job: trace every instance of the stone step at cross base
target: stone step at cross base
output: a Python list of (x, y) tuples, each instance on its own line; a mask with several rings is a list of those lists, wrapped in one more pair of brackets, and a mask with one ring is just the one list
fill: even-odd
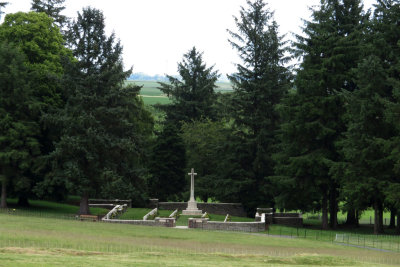
[(202, 215), (202, 210), (197, 210), (199, 209), (195, 210), (191, 210), (187, 209), (182, 211), (182, 215)]
[(188, 204), (187, 209), (182, 211), (182, 215), (202, 215), (202, 210), (199, 210), (197, 207), (197, 203), (194, 199), (189, 201), (188, 200)]

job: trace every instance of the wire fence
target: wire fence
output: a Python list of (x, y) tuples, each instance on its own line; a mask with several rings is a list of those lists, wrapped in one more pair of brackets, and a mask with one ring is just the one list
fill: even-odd
[(296, 228), (277, 226), (273, 226), (268, 229), (267, 234), (293, 238), (302, 238), (320, 241), (322, 241), (348, 245), (362, 248), (366, 248), (383, 251), (400, 252), (400, 236), (396, 235), (378, 235), (360, 234), (319, 230), (314, 229), (300, 228)]

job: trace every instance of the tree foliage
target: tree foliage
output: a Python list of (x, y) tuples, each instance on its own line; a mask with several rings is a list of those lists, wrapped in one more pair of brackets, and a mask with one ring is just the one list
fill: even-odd
[(3, 13), (4, 14), (5, 13), (1, 10), (4, 8), (10, 3), (7, 2), (0, 2), (0, 20)]
[(225, 125), (225, 123), (220, 121), (212, 121), (209, 119), (190, 122), (182, 124), (182, 137), (186, 147), (187, 169), (194, 167), (197, 174), (195, 181), (195, 185), (196, 197), (200, 197), (206, 203), (210, 197), (211, 198), (222, 201), (224, 200), (224, 194), (216, 190), (219, 179), (223, 176), (224, 170), (220, 168), (221, 164), (224, 160), (224, 149), (228, 140), (229, 130)]
[(177, 78), (167, 75), (169, 82), (159, 82), (160, 86), (159, 89), (165, 94), (172, 99), (172, 103), (161, 108), (167, 112), (167, 121), (179, 122), (186, 122), (202, 118), (215, 118), (215, 114), (212, 107), (215, 95), (216, 82), (219, 76), (218, 71), (213, 71), (213, 67), (207, 67), (202, 58), (202, 53), (198, 52), (194, 46), (191, 50), (184, 54), (182, 62), (178, 63), (178, 72), (181, 78)]
[(30, 92), (32, 102), (34, 103), (36, 112), (29, 113), (31, 123), (35, 124), (40, 123), (40, 132), (34, 131), (36, 140), (40, 145), (40, 153), (36, 153), (31, 154), (32, 159), (35, 163), (25, 177), (23, 183), (18, 183), (14, 189), (21, 202), (27, 203), (26, 198), (32, 196), (32, 188), (35, 183), (42, 179), (46, 165), (41, 156), (48, 154), (53, 148), (52, 143), (56, 138), (53, 130), (45, 127), (41, 120), (42, 114), (47, 113), (56, 108), (62, 107), (64, 103), (63, 94), (63, 90), (60, 82), (63, 72), (62, 60), (71, 56), (70, 52), (63, 46), (64, 41), (57, 27), (52, 23), (52, 19), (41, 13), (32, 12), (28, 13), (19, 12), (14, 14), (8, 14), (5, 18), (4, 22), (0, 26), (0, 41), (16, 45), (25, 56), (25, 64), (28, 75), (28, 80), (27, 84), (24, 88)]
[(68, 18), (65, 16), (60, 14), (65, 8), (64, 4), (65, 0), (32, 0), (31, 6), (31, 10), (37, 12), (42, 12), (46, 14), (50, 17), (54, 19), (54, 23), (62, 30), (67, 23), (68, 23)]
[(29, 85), (29, 74), (25, 64), (26, 58), (19, 48), (5, 42), (0, 43), (0, 172), (2, 184), (1, 208), (7, 208), (6, 198), (7, 186), (12, 185), (15, 190), (22, 188), (30, 187), (31, 180), (30, 177), (35, 161), (35, 157), (40, 155), (40, 145), (38, 139), (40, 128), (38, 122), (32, 119), (32, 114), (36, 114), (40, 111), (35, 99), (33, 89)]
[(339, 182), (333, 173), (335, 163), (343, 161), (336, 147), (336, 142), (340, 140), (341, 134), (345, 131), (344, 114), (344, 103), (339, 93), (343, 90), (352, 91), (356, 89), (352, 69), (356, 67), (360, 59), (362, 47), (362, 35), (366, 18), (362, 11), (362, 6), (359, 0), (329, 1), (321, 0), (319, 9), (313, 9), (312, 21), (307, 21), (303, 30), (304, 36), (297, 36), (295, 55), (300, 57), (302, 61), (295, 80), (296, 92), (289, 95), (280, 108), (285, 121), (281, 128), (281, 137), (280, 152), (275, 156), (278, 161), (277, 174), (281, 176), (289, 191), (293, 192), (294, 188), (301, 188), (305, 190), (303, 195), (283, 193), (287, 196), (286, 202), (293, 203), (294, 199), (289, 198), (303, 198), (305, 207), (316, 203), (316, 208), (321, 208), (323, 212), (323, 228), (328, 228), (328, 203), (330, 214), (330, 226), (335, 228), (337, 224), (337, 203)]
[(138, 199), (142, 197), (145, 184), (140, 171), (144, 155), (143, 148), (152, 129), (152, 121), (150, 115), (143, 109), (143, 102), (137, 97), (140, 87), (134, 86), (124, 86), (124, 82), (132, 70), (124, 71), (122, 61), (122, 48), (119, 41), (115, 41), (114, 35), (107, 37), (104, 32), (104, 17), (101, 11), (91, 8), (85, 8), (78, 16), (68, 36), (70, 44), (77, 62), (71, 62), (70, 68), (66, 74), (64, 83), (69, 88), (67, 105), (57, 115), (49, 118), (58, 128), (62, 129), (60, 141), (56, 144), (56, 148), (52, 155), (54, 162), (53, 172), (49, 178), (62, 183), (71, 191), (82, 196), (80, 210), (81, 215), (89, 212), (88, 205), (88, 196), (95, 196), (101, 192), (107, 192), (109, 196), (118, 197), (117, 193), (124, 194), (120, 190), (126, 189), (133, 193), (132, 198)]
[(185, 147), (181, 136), (180, 135), (180, 130), (176, 125), (169, 123), (163, 126), (163, 130), (158, 134), (152, 149), (152, 154), (149, 169), (151, 176), (148, 181), (149, 187), (149, 193), (152, 197), (156, 197), (162, 201), (166, 201), (170, 200), (175, 201), (183, 201), (183, 192), (187, 191), (189, 187), (185, 178), (186, 174), (185, 168), (186, 166), (186, 160)]
[(260, 203), (271, 204), (272, 194), (270, 186), (266, 179), (274, 173), (271, 157), (276, 139), (276, 132), (280, 123), (280, 118), (275, 108), (289, 88), (291, 76), (284, 64), (287, 59), (284, 55), (285, 51), (284, 44), (282, 37), (278, 35), (278, 26), (273, 18), (273, 14), (262, 0), (247, 1), (247, 9), (241, 7), (240, 16), (234, 18), (238, 32), (227, 30), (232, 37), (229, 41), (233, 48), (237, 51), (243, 63), (236, 64), (237, 72), (229, 76), (234, 88), (234, 94), (232, 98), (232, 116), (237, 130), (237, 138), (242, 139), (239, 143), (241, 155), (235, 155), (239, 160), (236, 165), (240, 168), (241, 179), (248, 179), (246, 183), (249, 187), (244, 187), (241, 194), (247, 195), (246, 200), (248, 206), (254, 207)]

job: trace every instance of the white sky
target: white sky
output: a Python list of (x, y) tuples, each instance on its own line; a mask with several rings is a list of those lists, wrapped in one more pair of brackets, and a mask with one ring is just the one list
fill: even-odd
[[(77, 11), (81, 11), (83, 7), (90, 6), (100, 9), (104, 12), (108, 32), (114, 31), (124, 47), (124, 63), (127, 68), (133, 65), (133, 72), (143, 72), (147, 74), (177, 74), (177, 63), (181, 61), (183, 54), (194, 46), (204, 53), (203, 58), (209, 67), (215, 64), (215, 68), (223, 75), (235, 72), (234, 62), (238, 62), (237, 53), (232, 49), (227, 40), (229, 36), (226, 29), (236, 31), (233, 16), (239, 16), (240, 6), (246, 6), (246, 0), (97, 0), (66, 0), (64, 14), (70, 17), (76, 17)], [(275, 11), (275, 19), (280, 27), (280, 34), (288, 33), (287, 38), (291, 38), (291, 32), (301, 33), (300, 28), (303, 24), (301, 19), (308, 19), (311, 13), (307, 7), (319, 4), (319, 0), (266, 0), (271, 11)], [(9, 14), (19, 11), (29, 11), (31, 4), (31, 0), (8, 0), (9, 4), (4, 11)], [(369, 8), (375, 0), (364, 0), (364, 5)]]

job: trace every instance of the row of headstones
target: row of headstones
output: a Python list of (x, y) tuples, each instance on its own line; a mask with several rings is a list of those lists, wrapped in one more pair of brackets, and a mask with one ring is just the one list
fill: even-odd
[[(149, 218), (154, 219), (156, 219), (156, 216), (158, 212), (158, 209), (156, 208), (152, 210), (143, 217), (143, 220), (149, 220)], [(178, 209), (175, 209), (169, 216), (169, 218), (175, 218), (176, 220), (178, 213)], [(207, 212), (205, 212), (201, 217), (201, 219), (205, 220), (209, 220), (209, 216)], [(228, 214), (227, 214), (224, 220), (224, 222), (228, 222), (231, 221), (231, 216)]]
[(117, 218), (124, 213), (127, 209), (127, 204), (122, 204), (124, 205), (115, 205), (114, 208), (109, 211), (103, 218), (103, 220), (105, 219), (109, 220), (110, 219), (115, 219)]

